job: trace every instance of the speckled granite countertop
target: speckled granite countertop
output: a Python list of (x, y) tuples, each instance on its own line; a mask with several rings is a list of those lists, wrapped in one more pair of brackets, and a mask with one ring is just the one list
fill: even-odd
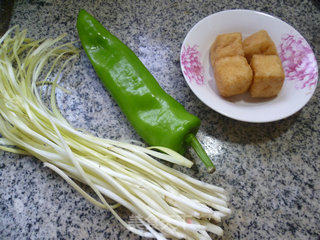
[[(194, 177), (223, 186), (230, 192), (230, 204), (234, 214), (221, 225), (225, 231), (224, 239), (319, 239), (320, 233), (320, 107), (319, 103), (320, 93), (319, 86), (310, 101), (302, 110), (287, 119), (276, 122), (263, 124), (249, 124), (227, 118), (211, 110), (198, 100), (188, 87), (180, 70), (179, 55), (182, 42), (189, 29), (202, 18), (215, 12), (227, 9), (252, 9), (265, 12), (278, 17), (295, 27), (310, 43), (319, 61), (320, 45), (320, 11), (317, 7), (317, 1), (266, 1), (162, 1), (49, 1), (23, 0), (15, 2), (11, 26), (17, 24), (24, 28), (28, 28), (30, 37), (39, 38), (50, 36), (54, 37), (67, 31), (69, 40), (78, 40), (75, 24), (77, 12), (81, 8), (85, 8), (128, 45), (141, 59), (166, 91), (185, 106), (187, 110), (200, 117), (202, 123), (198, 137), (216, 164), (218, 171), (213, 175), (206, 174), (204, 168), (192, 151), (188, 153), (188, 157), (196, 159), (196, 166), (189, 170), (182, 170)], [(0, 152), (0, 239), (140, 239), (124, 229), (111, 214), (94, 206), (83, 198), (58, 176), (34, 158)], [(70, 90), (71, 94), (58, 94), (58, 103), (64, 114), (74, 126), (83, 128), (100, 136), (116, 139), (127, 138), (139, 139), (118, 108), (99, 82), (83, 51), (74, 70), (62, 84)]]

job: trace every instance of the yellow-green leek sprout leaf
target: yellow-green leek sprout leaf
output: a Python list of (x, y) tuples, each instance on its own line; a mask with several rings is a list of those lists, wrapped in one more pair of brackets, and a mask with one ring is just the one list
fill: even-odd
[[(158, 159), (188, 167), (192, 167), (192, 162), (174, 151), (162, 147), (154, 146), (147, 148), (131, 143), (100, 138), (77, 130), (70, 125), (57, 108), (55, 96), (55, 90), (66, 66), (76, 59), (79, 52), (71, 43), (59, 44), (64, 35), (54, 39), (33, 40), (26, 38), (26, 30), (20, 31), (18, 27), (12, 27), (0, 40), (0, 132), (2, 136), (0, 140), (0, 149), (19, 154), (33, 155), (63, 178), (90, 202), (111, 212), (125, 228), (143, 237), (162, 239), (170, 238), (181, 239), (210, 239), (209, 231), (222, 236), (223, 230), (215, 224), (231, 212), (227, 205), (227, 196), (223, 188), (199, 181), (168, 166), (158, 161)], [(130, 210), (137, 221), (135, 224), (125, 222), (116, 212), (116, 208), (120, 205)], [(51, 87), (50, 101), (50, 108), (45, 105), (42, 99), (44, 85)], [(84, 183), (91, 187), (96, 195), (96, 199), (80, 187), (74, 180)], [(116, 203), (111, 204), (110, 199)]]

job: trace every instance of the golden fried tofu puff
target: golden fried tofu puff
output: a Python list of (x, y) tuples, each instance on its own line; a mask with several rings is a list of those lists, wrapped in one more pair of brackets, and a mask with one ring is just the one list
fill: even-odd
[(276, 47), (274, 43), (267, 32), (265, 30), (261, 30), (251, 35), (245, 39), (244, 38), (243, 44), (243, 48), (245, 56), (247, 59), (249, 63), (250, 63), (252, 56), (256, 54), (269, 55), (278, 55), (277, 52)]
[(237, 33), (230, 33), (218, 35), (211, 47), (210, 52), (210, 56), (212, 65), (218, 60), (221, 58), (231, 56), (235, 56), (237, 55), (244, 56), (244, 53), (242, 45), (242, 37), (241, 33), (235, 32)]
[(253, 55), (251, 61), (250, 65), (253, 71), (253, 81), (249, 91), (252, 97), (264, 98), (277, 96), (282, 87), (285, 77), (280, 58), (276, 55)]
[(241, 56), (233, 56), (229, 57), (224, 57), (217, 60), (214, 65), (214, 74), (218, 90), (221, 96), (228, 97), (246, 92), (249, 88), (252, 82), (252, 78), (253, 74), (251, 69), (245, 57)]

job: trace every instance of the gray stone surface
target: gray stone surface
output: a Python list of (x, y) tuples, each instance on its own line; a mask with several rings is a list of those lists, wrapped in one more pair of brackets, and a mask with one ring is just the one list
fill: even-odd
[[(204, 17), (218, 11), (229, 9), (251, 9), (265, 12), (280, 18), (293, 26), (309, 41), (318, 59), (320, 51), (319, 32), (320, 12), (316, 1), (275, 1), (220, 1), (96, 1), (91, 0), (83, 1), (23, 0), (15, 2), (11, 26), (16, 24), (29, 29), (29, 36), (37, 39), (48, 36), (55, 37), (64, 32), (68, 33), (67, 40), (78, 40), (75, 23), (78, 10), (84, 8), (94, 15), (137, 54), (166, 91), (203, 121), (198, 136), (217, 166), (217, 172), (209, 176), (192, 150), (187, 156), (196, 160), (196, 166), (189, 170), (181, 170), (199, 179), (222, 186), (230, 192), (230, 205), (234, 214), (221, 225), (225, 231), (224, 239), (319, 239), (320, 233), (320, 110), (319, 102), (320, 94), (319, 86), (310, 101), (301, 111), (286, 119), (272, 123), (260, 124), (253, 124), (241, 122), (227, 118), (211, 110), (198, 100), (188, 87), (180, 70), (179, 55), (182, 42), (189, 29)], [(0, 152), (0, 239), (140, 239), (124, 229), (111, 214), (94, 206), (82, 197), (58, 176), (34, 158)], [(66, 118), (75, 126), (89, 131), (97, 135), (114, 139), (139, 139), (115, 103), (105, 91), (100, 83), (83, 51), (71, 74), (61, 84), (72, 92), (68, 95), (58, 91), (58, 104)], [(126, 211), (121, 209), (123, 218), (128, 219)]]

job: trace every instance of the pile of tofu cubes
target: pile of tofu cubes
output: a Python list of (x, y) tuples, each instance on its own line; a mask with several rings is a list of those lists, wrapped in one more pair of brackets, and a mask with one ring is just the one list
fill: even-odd
[(230, 33), (218, 35), (211, 47), (210, 52), (210, 57), (218, 90), (221, 96), (228, 97), (244, 93), (244, 92), (249, 91), (252, 97), (263, 98), (273, 97), (278, 94), (282, 87), (285, 77), (280, 58), (279, 57), (274, 43), (267, 32), (262, 30), (251, 35), (242, 41), (242, 33)]

